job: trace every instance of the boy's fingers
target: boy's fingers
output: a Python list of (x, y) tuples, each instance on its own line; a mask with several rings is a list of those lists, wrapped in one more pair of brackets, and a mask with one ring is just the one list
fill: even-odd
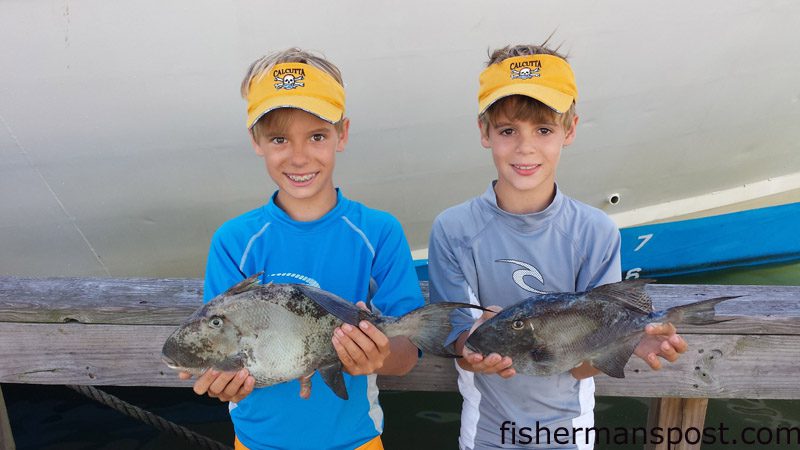
[(231, 380), (224, 388), (220, 399), (232, 399), (238, 395), (246, 380), (248, 376), (248, 373), (246, 369), (242, 369), (237, 372)]
[(646, 357), (645, 362), (650, 366), (652, 370), (660, 370), (661, 368), (661, 364), (659, 359), (655, 353), (649, 353)]
[(388, 337), (376, 327), (367, 321), (361, 321), (359, 327), (364, 334), (368, 337), (376, 348), (382, 353), (384, 353), (389, 350), (389, 346), (390, 346)]
[(367, 311), (369, 311), (365, 303), (366, 302), (360, 301), (356, 303), (356, 306), (361, 309)]
[(359, 361), (368, 359), (367, 355), (378, 351), (376, 343), (359, 328), (345, 323), (341, 328), (346, 335), (350, 338), (352, 345), (350, 345), (345, 339), (344, 344), (355, 360)]
[(502, 365), (504, 361), (504, 357), (501, 355), (496, 353), (492, 353), (491, 355), (490, 353), (490, 361), (492, 366), (498, 366)]
[(686, 352), (688, 349), (688, 344), (681, 336), (676, 334), (670, 337), (668, 341), (670, 343), (677, 353), (681, 354)]
[(499, 363), (502, 359), (502, 357), (496, 353), (491, 353), (490, 355), (486, 356), (482, 363), (482, 368), (487, 369)]
[(668, 341), (663, 341), (660, 347), (660, 356), (669, 361), (674, 363), (678, 359), (679, 355), (678, 353)]
[(225, 388), (228, 384), (235, 376), (237, 372), (221, 372), (217, 378), (212, 382), (207, 391), (215, 397), (217, 397), (224, 392)]
[(669, 323), (650, 323), (645, 328), (645, 332), (649, 335), (662, 335), (667, 336), (676, 334), (677, 331), (673, 324)]
[(355, 363), (352, 359), (337, 335), (335, 335), (332, 339), (333, 344), (339, 358), (345, 367), (351, 367), (355, 365)]
[(216, 378), (217, 374), (220, 373), (212, 369), (207, 371), (197, 378), (193, 386), (194, 392), (199, 395), (203, 395), (207, 393), (209, 388), (211, 384)]
[(183, 380), (187, 380), (191, 378), (192, 376), (190, 373), (181, 371), (178, 374), (179, 379)]
[(511, 377), (515, 375), (516, 374), (515, 369), (511, 368), (507, 368), (498, 372), (498, 375), (506, 379)]
[(479, 363), (484, 359), (482, 355), (478, 353), (474, 352), (470, 352), (469, 354), (464, 354), (464, 358), (469, 364), (474, 365)]
[(367, 355), (364, 352), (349, 336), (337, 328), (334, 335), (334, 346), (340, 359), (348, 372), (352, 374), (354, 370), (358, 371), (368, 359)]
[(235, 397), (229, 400), (235, 403), (237, 403), (246, 397), (252, 392), (254, 388), (255, 380), (252, 376), (248, 376), (246, 379), (244, 384)]
[(511, 367), (512, 362), (510, 357), (503, 357), (496, 353), (492, 353), (484, 359), (481, 363), (474, 365), (474, 368), (478, 371), (486, 373), (496, 373)]
[(507, 369), (512, 365), (512, 361), (510, 357), (501, 357), (499, 360), (489, 367), (490, 371), (496, 373), (502, 372)]

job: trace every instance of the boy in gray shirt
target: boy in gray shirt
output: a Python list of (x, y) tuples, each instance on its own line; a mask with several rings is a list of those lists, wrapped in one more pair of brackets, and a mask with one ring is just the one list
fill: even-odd
[[(552, 292), (578, 292), (621, 280), (620, 235), (614, 223), (603, 212), (568, 197), (559, 190), (555, 180), (561, 149), (574, 141), (578, 119), (575, 110), (577, 90), (571, 68), (564, 57), (543, 46), (520, 45), (496, 50), (480, 77), (478, 124), (483, 147), (491, 150), (498, 176), (483, 195), (444, 211), (434, 220), (429, 249), (430, 301), (461, 301), (501, 309), (536, 294)], [(453, 329), (447, 343), (465, 357), (457, 361), (459, 388), (464, 399), (459, 444), (461, 449), (513, 448), (593, 448), (594, 433), (585, 430), (594, 425), (594, 375), (600, 372), (587, 363), (564, 373), (547, 377), (516, 375), (509, 357), (496, 354), (480, 355), (463, 347), (470, 332), (493, 314), (472, 315), (462, 310), (452, 315)], [(635, 353), (656, 370), (661, 367), (658, 356), (673, 362), (688, 347), (671, 324), (650, 324)], [(570, 434), (555, 440), (553, 430), (564, 427)], [(528, 433), (517, 434), (525, 426)]]

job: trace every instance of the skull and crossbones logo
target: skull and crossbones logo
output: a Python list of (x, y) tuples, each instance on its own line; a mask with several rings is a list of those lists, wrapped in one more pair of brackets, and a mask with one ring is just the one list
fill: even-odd
[(275, 76), (275, 81), (278, 82), (274, 85), (276, 89), (284, 89), (289, 90), (304, 86), (304, 82), (300, 82), (305, 78), (302, 76), (295, 76), (290, 74), (286, 74), (282, 78)]
[(513, 69), (512, 70), (511, 79), (530, 79), (535, 77), (539, 77), (541, 76), (539, 72), (540, 68), (531, 69), (530, 67), (524, 67), (518, 71)]

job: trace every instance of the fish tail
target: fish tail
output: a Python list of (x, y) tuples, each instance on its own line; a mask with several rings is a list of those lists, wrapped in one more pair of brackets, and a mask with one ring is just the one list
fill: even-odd
[(485, 309), (479, 306), (465, 303), (445, 302), (441, 303), (432, 303), (407, 313), (395, 321), (386, 324), (383, 331), (388, 337), (401, 335), (406, 337), (423, 352), (443, 357), (459, 357), (446, 349), (444, 344), (451, 330), (450, 313), (461, 308)]
[(706, 325), (724, 322), (731, 320), (733, 318), (722, 319), (718, 319), (715, 314), (715, 306), (720, 303), (740, 296), (726, 296), (706, 300), (694, 303), (670, 308), (666, 313), (666, 321), (677, 324), (700, 325)]

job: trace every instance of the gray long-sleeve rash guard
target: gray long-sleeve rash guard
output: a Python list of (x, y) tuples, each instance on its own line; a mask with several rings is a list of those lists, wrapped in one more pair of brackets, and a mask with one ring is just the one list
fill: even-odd
[[(620, 236), (616, 226), (605, 213), (568, 197), (557, 188), (553, 202), (542, 212), (522, 215), (511, 214), (499, 209), (492, 183), (483, 195), (444, 211), (436, 218), (430, 238), (429, 253), (430, 301), (453, 301), (507, 307), (538, 293), (555, 292), (577, 292), (621, 280)], [(516, 448), (592, 448), (593, 437), (590, 433), (588, 446), (584, 429), (594, 425), (594, 378), (577, 381), (569, 372), (545, 377), (518, 374), (510, 379), (464, 371), (456, 364), (459, 374), (459, 389), (464, 399), (459, 443), (461, 449)], [(461, 333), (469, 329), (480, 312), (459, 310), (452, 315), (453, 330), (447, 344), (453, 343)], [(568, 429), (570, 433), (557, 439), (566, 445), (557, 444), (554, 434), (559, 426)], [(517, 432), (512, 435), (510, 422), (505, 425), (506, 431), (501, 433), (502, 423), (511, 421)], [(519, 431), (531, 437), (530, 442)]]

